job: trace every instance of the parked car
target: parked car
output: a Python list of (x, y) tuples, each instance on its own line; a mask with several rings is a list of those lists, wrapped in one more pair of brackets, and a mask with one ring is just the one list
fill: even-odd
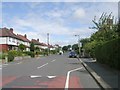
[(69, 58), (76, 58), (77, 56), (77, 54), (73, 51), (72, 50), (69, 54)]

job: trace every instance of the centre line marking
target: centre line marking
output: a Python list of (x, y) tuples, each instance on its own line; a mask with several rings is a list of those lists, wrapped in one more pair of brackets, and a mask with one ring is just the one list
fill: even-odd
[(57, 59), (50, 61), (52, 62), (57, 61), (55, 60)]
[(65, 89), (63, 90), (68, 90), (69, 86), (69, 83), (70, 73), (81, 69), (84, 67), (82, 67), (68, 71), (66, 81), (65, 85)]
[(39, 69), (47, 65), (48, 63), (45, 64), (39, 67), (36, 67)]

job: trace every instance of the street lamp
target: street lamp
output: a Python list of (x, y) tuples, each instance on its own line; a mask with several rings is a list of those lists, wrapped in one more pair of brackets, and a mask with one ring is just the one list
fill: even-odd
[(81, 53), (80, 50), (80, 35), (76, 35), (74, 36), (78, 37), (78, 41), (79, 53), (79, 58)]
[(47, 33), (47, 38), (48, 50), (48, 56), (49, 54), (49, 33)]

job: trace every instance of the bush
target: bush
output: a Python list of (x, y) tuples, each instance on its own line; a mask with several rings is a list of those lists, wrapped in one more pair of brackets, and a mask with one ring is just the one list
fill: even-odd
[(51, 54), (56, 54), (56, 50), (51, 50), (51, 52), (50, 50)]
[(13, 51), (9, 51), (8, 54), (8, 62), (10, 62), (14, 60), (15, 54)]
[(120, 69), (120, 65), (119, 67), (120, 63), (119, 59), (120, 61), (120, 55), (119, 57), (120, 53), (120, 45), (118, 43), (120, 42), (120, 38), (118, 39), (117, 39), (107, 42), (102, 45), (99, 45), (95, 50), (95, 56), (98, 62), (106, 64), (110, 66), (110, 67), (114, 67), (115, 68)]
[(10, 50), (12, 51), (8, 51), (10, 52), (15, 56), (22, 56), (24, 54), (22, 52), (14, 50)]
[(0, 55), (0, 59), (6, 59), (4, 58), (8, 55), (5, 53), (1, 53)]
[(31, 57), (35, 57), (35, 53), (34, 52), (30, 52), (30, 55)]
[(26, 51), (23, 53), (32, 57), (35, 57), (35, 53), (31, 51)]

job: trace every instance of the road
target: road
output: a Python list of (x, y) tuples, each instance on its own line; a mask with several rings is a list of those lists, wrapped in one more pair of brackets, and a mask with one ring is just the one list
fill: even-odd
[(4, 88), (61, 88), (64, 90), (68, 90), (68, 88), (79, 88), (79, 90), (81, 89), (90, 88), (99, 88), (99, 86), (92, 77), (82, 65), (78, 60), (79, 59), (73, 58), (68, 58), (68, 54), (67, 53), (63, 55), (53, 55), (47, 56), (45, 57), (28, 59), (20, 61), (13, 62), (8, 64), (4, 64), (2, 70), (2, 85), (0, 85)]

